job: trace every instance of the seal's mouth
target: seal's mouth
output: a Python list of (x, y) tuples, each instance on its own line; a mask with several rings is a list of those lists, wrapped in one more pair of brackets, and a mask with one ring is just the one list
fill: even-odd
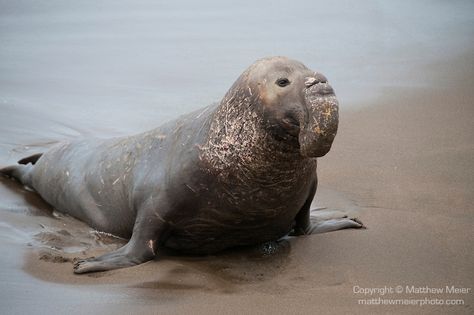
[(288, 117), (283, 118), (281, 122), (282, 127), (283, 127), (288, 135), (292, 137), (296, 138), (299, 136), (300, 132), (300, 124), (298, 120), (294, 117), (290, 116), (286, 116)]
[(307, 116), (301, 123), (298, 138), (300, 149), (300, 154), (305, 157), (321, 157), (328, 153), (330, 149), (337, 132), (338, 122), (338, 102), (335, 96), (332, 87), (328, 84), (326, 80), (311, 80), (307, 79), (305, 83), (307, 87), (305, 90), (305, 99), (307, 112)]

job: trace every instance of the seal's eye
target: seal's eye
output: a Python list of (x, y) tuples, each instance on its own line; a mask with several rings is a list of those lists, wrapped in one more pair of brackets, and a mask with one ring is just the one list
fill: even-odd
[(276, 82), (277, 85), (281, 87), (284, 87), (290, 84), (290, 81), (286, 78), (279, 78)]

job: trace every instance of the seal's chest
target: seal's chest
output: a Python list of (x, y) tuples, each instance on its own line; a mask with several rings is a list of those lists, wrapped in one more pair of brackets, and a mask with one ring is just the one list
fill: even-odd
[[(305, 202), (308, 197), (311, 184), (311, 178), (310, 173), (296, 174), (288, 174), (274, 172), (271, 176), (264, 176), (253, 177), (243, 173), (231, 173), (223, 180), (217, 180), (207, 189), (202, 190), (196, 203), (182, 205), (185, 207), (194, 209), (194, 215), (183, 217), (174, 225), (173, 230), (166, 242), (165, 246), (187, 252), (198, 253), (210, 253), (234, 246), (255, 244), (280, 238), (289, 232), (293, 224), (294, 218)], [(187, 211), (176, 211), (182, 213)]]
[(238, 212), (244, 213), (248, 216), (256, 217), (269, 218), (275, 217), (290, 212), (292, 213), (299, 210), (304, 203), (307, 197), (307, 192), (310, 185), (310, 177), (303, 173), (299, 173), (292, 170), (291, 171), (256, 174), (256, 176), (248, 176), (248, 174), (236, 173), (231, 177), (229, 177), (227, 183), (221, 185), (216, 188), (217, 200), (220, 200), (219, 204), (223, 203), (228, 207)]

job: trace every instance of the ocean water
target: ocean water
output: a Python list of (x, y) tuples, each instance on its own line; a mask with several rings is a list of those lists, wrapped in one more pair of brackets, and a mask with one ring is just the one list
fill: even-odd
[[(11, 1), (0, 1), (0, 143), (7, 145), (33, 139), (37, 142), (80, 134), (122, 134), (149, 129), (178, 115), (219, 100), (241, 72), (255, 60), (265, 56), (284, 55), (301, 61), (311, 68), (323, 72), (335, 88), (343, 107), (350, 107), (362, 103), (383, 88), (394, 86), (415, 86), (429, 84), (431, 79), (416, 71), (417, 67), (443, 61), (447, 57), (463, 53), (474, 36), (474, 6), (472, 1), (326, 1), (218, 1), (214, 0), (186, 1)], [(18, 141), (11, 139), (11, 131), (17, 131)]]

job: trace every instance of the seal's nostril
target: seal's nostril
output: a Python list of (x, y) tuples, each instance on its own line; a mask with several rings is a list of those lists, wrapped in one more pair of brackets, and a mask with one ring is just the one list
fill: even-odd
[(315, 80), (316, 78), (317, 83), (327, 83), (327, 78), (322, 74), (317, 72), (314, 74)]
[(305, 86), (308, 87), (309, 87), (317, 83), (317, 79), (313, 77), (307, 77), (305, 81)]
[(315, 73), (314, 76), (305, 78), (305, 83), (306, 87), (309, 87), (315, 84), (322, 83), (327, 83), (327, 80), (325, 76), (319, 73)]

